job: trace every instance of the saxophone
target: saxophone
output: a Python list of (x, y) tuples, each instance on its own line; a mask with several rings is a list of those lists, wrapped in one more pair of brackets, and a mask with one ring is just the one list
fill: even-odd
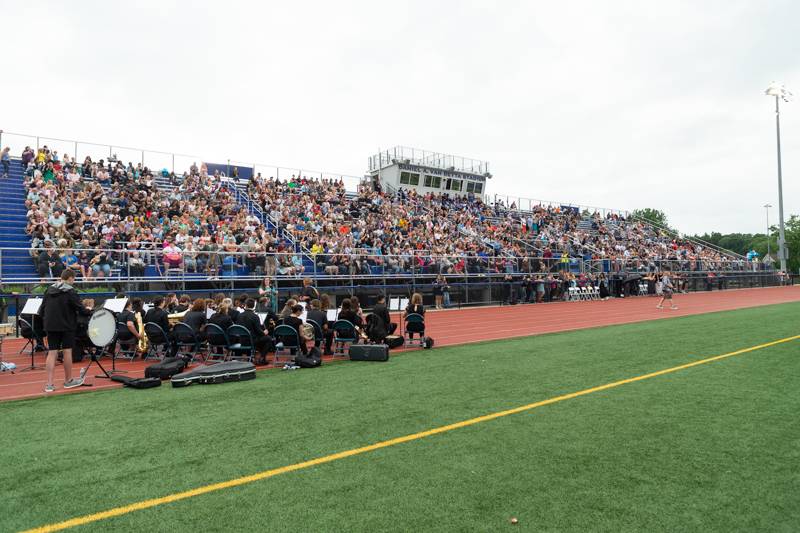
[(139, 338), (138, 345), (137, 347), (139, 352), (144, 353), (147, 351), (147, 336), (145, 335), (144, 326), (141, 313), (137, 313), (135, 314)]

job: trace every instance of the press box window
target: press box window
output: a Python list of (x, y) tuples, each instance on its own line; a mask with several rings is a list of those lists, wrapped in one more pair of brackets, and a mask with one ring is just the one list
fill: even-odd
[(474, 182), (467, 182), (466, 188), (466, 192), (480, 193), (482, 190), (482, 183)]
[(424, 187), (437, 188), (441, 188), (441, 177), (435, 176), (425, 175), (424, 182)]
[(419, 174), (406, 172), (401, 172), (400, 180), (400, 184), (407, 185), (413, 185), (415, 186), (419, 184)]
[(457, 191), (461, 191), (462, 189), (462, 180), (452, 179), (448, 179), (447, 182), (447, 189), (450, 190)]

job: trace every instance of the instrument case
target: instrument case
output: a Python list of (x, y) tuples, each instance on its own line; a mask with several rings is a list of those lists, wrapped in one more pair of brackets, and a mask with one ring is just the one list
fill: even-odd
[(183, 387), (191, 385), (192, 383), (211, 384), (255, 379), (256, 375), (255, 365), (253, 363), (236, 361), (229, 361), (210, 365), (201, 365), (189, 371), (172, 376), (171, 381), (173, 387)]

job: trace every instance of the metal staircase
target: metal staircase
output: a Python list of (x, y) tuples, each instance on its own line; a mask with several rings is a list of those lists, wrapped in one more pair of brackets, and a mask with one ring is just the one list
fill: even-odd
[(0, 178), (0, 250), (0, 280), (4, 283), (12, 282), (16, 279), (35, 279), (38, 275), (30, 254), (31, 240), (26, 231), (27, 222), (25, 202), (26, 192), (23, 183), (24, 176), (21, 166), (20, 159), (11, 159), (9, 178)]

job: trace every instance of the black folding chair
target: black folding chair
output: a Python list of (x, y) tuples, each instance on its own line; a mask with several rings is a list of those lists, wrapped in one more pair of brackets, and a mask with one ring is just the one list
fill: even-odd
[[(424, 346), (424, 342), (425, 324), (423, 315), (416, 313), (410, 313), (405, 318), (405, 329), (407, 336), (405, 343), (406, 346)], [(412, 338), (412, 333), (418, 333), (419, 335), (417, 339)]]
[(132, 334), (128, 328), (127, 323), (117, 322), (117, 340), (118, 350), (115, 357), (122, 359), (132, 360), (135, 358), (138, 345), (138, 339)]
[(145, 355), (144, 360), (152, 358), (163, 360), (166, 356), (170, 354), (172, 347), (172, 343), (166, 332), (157, 324), (152, 322), (144, 323), (144, 330), (148, 340), (148, 349)]
[(198, 358), (198, 353), (200, 350), (201, 342), (192, 327), (184, 323), (177, 323), (172, 330), (173, 340), (177, 350), (176, 355), (193, 362)]
[(347, 320), (338, 320), (333, 324), (334, 336), (334, 356), (341, 355), (347, 355), (347, 347), (358, 342), (358, 336), (354, 324)]
[(307, 319), (306, 323), (311, 325), (314, 330), (314, 340), (315, 346), (321, 346), (324, 342), (324, 333), (321, 325), (317, 323), (317, 322), (313, 320)]
[(298, 332), (291, 326), (282, 324), (277, 326), (274, 331), (273, 334), (276, 343), (282, 343), (283, 347), (275, 350), (275, 362), (277, 365), (279, 356), (288, 355), (288, 361), (293, 361), (297, 351), (299, 350), (300, 344), (300, 338)]
[(249, 362), (253, 362), (254, 356), (255, 348), (251, 333), (248, 329), (241, 325), (236, 324), (229, 327), (226, 332), (229, 342), (228, 346), (229, 358), (239, 360), (243, 359)]
[(208, 347), (208, 351), (205, 360), (206, 363), (220, 362), (226, 360), (228, 347), (230, 343), (226, 333), (219, 325), (208, 323), (205, 328), (206, 338)]

